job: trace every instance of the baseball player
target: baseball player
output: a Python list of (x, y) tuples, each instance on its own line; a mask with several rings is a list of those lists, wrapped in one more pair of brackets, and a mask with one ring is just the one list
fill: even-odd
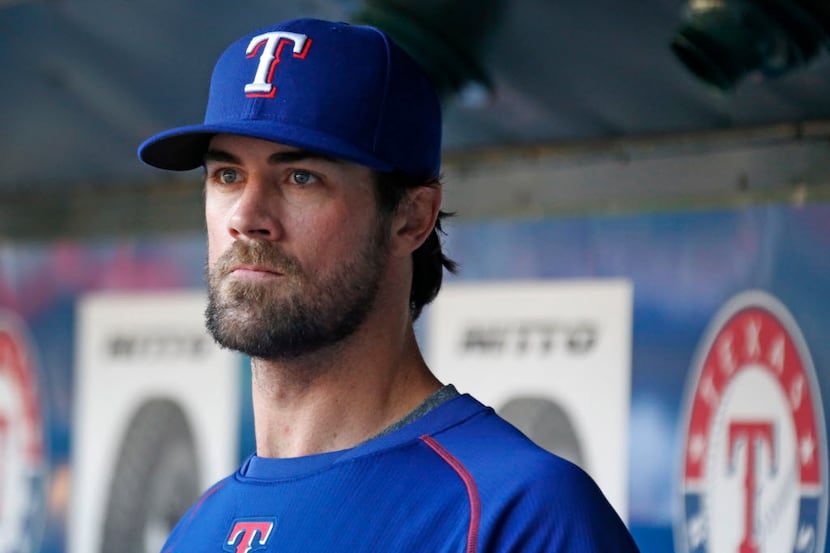
[(165, 544), (163, 552), (431, 552), (637, 552), (632, 537), (591, 478), (574, 465), (539, 448), (476, 399), (438, 381), (420, 355), (412, 323), (439, 291), (443, 271), (455, 266), (441, 251), (440, 102), (419, 65), (377, 28), (301, 18), (264, 28), (235, 41), (220, 57), (214, 69), (204, 123), (162, 132), (140, 145), (139, 157), (149, 165), (172, 170), (204, 169), (209, 301), (206, 324), (219, 345), (251, 355), (256, 450), (235, 473), (211, 487), (180, 520)]

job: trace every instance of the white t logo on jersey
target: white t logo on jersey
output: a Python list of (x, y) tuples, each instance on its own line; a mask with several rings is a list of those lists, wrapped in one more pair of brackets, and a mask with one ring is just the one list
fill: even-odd
[(277, 90), (272, 83), (274, 72), (280, 60), (279, 56), (284, 45), (289, 42), (293, 44), (292, 49), (294, 57), (304, 58), (312, 41), (306, 35), (295, 33), (279, 31), (266, 33), (253, 37), (246, 50), (247, 57), (253, 57), (261, 49), (257, 70), (253, 82), (246, 84), (244, 90), (248, 97), (273, 97)]

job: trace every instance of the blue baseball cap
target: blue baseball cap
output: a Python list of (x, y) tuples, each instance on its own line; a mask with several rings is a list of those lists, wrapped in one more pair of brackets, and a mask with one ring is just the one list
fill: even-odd
[(203, 124), (174, 128), (151, 137), (138, 148), (138, 156), (145, 163), (163, 169), (182, 171), (201, 167), (211, 136), (222, 133), (253, 137), (306, 149), (357, 163), (384, 172), (399, 171), (416, 176), (437, 177), (440, 170), (441, 114), (439, 99), (428, 77), (418, 64), (378, 28), (310, 19), (296, 19), (271, 26), (249, 34), (235, 42), (223, 53), (215, 65)]

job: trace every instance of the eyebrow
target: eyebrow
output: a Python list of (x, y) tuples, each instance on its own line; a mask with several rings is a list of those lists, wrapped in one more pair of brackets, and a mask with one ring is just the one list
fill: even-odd
[[(316, 152), (301, 149), (279, 152), (277, 152), (269, 156), (268, 160), (269, 164), (275, 164), (288, 163), (300, 161), (315, 160), (325, 161), (331, 163), (341, 164), (344, 162), (337, 158)], [(241, 164), (240, 158), (235, 155), (223, 150), (211, 149), (204, 154), (203, 163), (212, 162), (221, 162), (237, 164)]]

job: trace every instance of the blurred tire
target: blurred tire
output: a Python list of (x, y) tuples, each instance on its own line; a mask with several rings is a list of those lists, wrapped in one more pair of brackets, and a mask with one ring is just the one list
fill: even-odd
[(133, 417), (121, 446), (111, 484), (103, 529), (101, 553), (158, 553), (174, 525), (196, 499), (200, 491), (197, 457), (193, 437), (183, 410), (170, 400), (153, 400), (143, 405)]
[(538, 445), (545, 449), (587, 469), (581, 440), (571, 419), (566, 410), (559, 404), (547, 398), (522, 396), (513, 398), (506, 402), (498, 411), (501, 416), (520, 430)]

